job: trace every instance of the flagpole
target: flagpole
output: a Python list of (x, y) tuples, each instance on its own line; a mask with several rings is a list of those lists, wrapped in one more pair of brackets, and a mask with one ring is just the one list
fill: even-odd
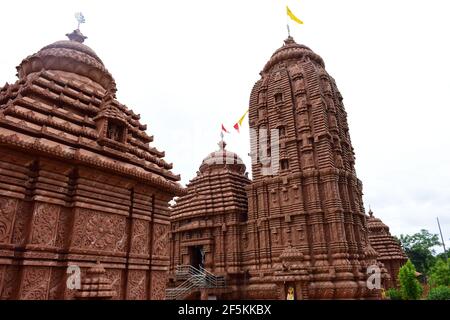
[(444, 239), (442, 233), (441, 227), (440, 224), (438, 216), (436, 219), (437, 219), (437, 222), (440, 233), (441, 238), (444, 251), (445, 256), (447, 257), (447, 255)]
[[(288, 38), (291, 37), (290, 33), (289, 18), (286, 14), (286, 23), (288, 34)], [(286, 6), (287, 8), (287, 3)]]

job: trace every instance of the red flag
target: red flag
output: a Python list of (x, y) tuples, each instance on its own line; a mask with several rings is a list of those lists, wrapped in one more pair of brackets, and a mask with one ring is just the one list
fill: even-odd
[(238, 133), (240, 133), (239, 128), (239, 123), (237, 123), (233, 126), (234, 128), (235, 129), (236, 129)]
[(224, 126), (222, 123), (222, 131), (226, 133), (230, 133)]

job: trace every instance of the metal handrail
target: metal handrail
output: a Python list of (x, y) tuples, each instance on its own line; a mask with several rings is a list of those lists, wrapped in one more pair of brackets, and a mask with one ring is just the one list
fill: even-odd
[(166, 299), (171, 300), (175, 300), (183, 298), (195, 289), (206, 288), (221, 288), (225, 287), (225, 278), (222, 276), (217, 276), (212, 273), (201, 266), (200, 268), (196, 268), (191, 265), (177, 265), (176, 268), (176, 274), (177, 278), (182, 278), (186, 277), (187, 279), (178, 286), (179, 287), (166, 289)]

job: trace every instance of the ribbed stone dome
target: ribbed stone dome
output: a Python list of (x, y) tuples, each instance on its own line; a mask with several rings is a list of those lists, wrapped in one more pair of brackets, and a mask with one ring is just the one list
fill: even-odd
[(92, 49), (83, 43), (85, 38), (78, 29), (71, 33), (67, 35), (70, 40), (61, 40), (44, 47), (36, 53), (25, 58), (17, 68), (19, 78), (23, 78), (30, 74), (44, 70), (55, 70), (73, 73), (86, 77), (99, 84), (106, 90), (112, 92), (116, 92), (116, 85), (112, 76), (105, 67), (102, 61)]
[(226, 144), (223, 140), (218, 143), (219, 147), (219, 150), (211, 153), (202, 161), (200, 168), (200, 172), (203, 172), (207, 170), (219, 167), (225, 167), (232, 170), (242, 174), (245, 173), (246, 167), (242, 160), (236, 153), (229, 151), (225, 149)]
[(313, 60), (319, 64), (323, 67), (325, 67), (324, 61), (320, 56), (315, 53), (308, 47), (304, 45), (296, 43), (293, 38), (289, 36), (284, 42), (283, 46), (274, 52), (272, 56), (266, 64), (262, 72), (266, 72), (274, 66), (279, 63), (286, 60), (302, 60), (306, 58)]

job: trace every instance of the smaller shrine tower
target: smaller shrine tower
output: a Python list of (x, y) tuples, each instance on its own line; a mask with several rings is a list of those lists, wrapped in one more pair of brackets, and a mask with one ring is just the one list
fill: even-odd
[[(245, 275), (241, 267), (241, 260), (242, 242), (245, 238), (241, 238), (243, 226), (247, 219), (247, 199), (245, 187), (251, 183), (246, 174), (246, 168), (241, 159), (236, 153), (226, 150), (226, 144), (223, 140), (219, 142), (219, 150), (211, 153), (204, 159), (196, 176), (187, 186), (187, 194), (177, 199), (170, 216), (171, 226), (170, 249), (170, 278), (172, 287), (180, 287), (168, 290), (166, 299), (181, 299), (186, 298), (190, 295), (203, 294), (202, 298), (212, 297), (231, 298), (237, 298), (238, 286)], [(183, 289), (183, 282), (187, 277), (196, 275), (199, 271), (208, 273), (215, 283), (210, 286), (207, 293), (200, 283), (189, 290)]]
[(383, 263), (390, 277), (390, 279), (386, 281), (385, 286), (387, 288), (398, 287), (398, 272), (401, 267), (408, 259), (399, 242), (390, 234), (389, 227), (378, 218), (374, 217), (372, 210), (369, 210), (367, 219), (368, 223), (369, 239), (371, 245), (378, 254), (377, 259), (379, 262)]

